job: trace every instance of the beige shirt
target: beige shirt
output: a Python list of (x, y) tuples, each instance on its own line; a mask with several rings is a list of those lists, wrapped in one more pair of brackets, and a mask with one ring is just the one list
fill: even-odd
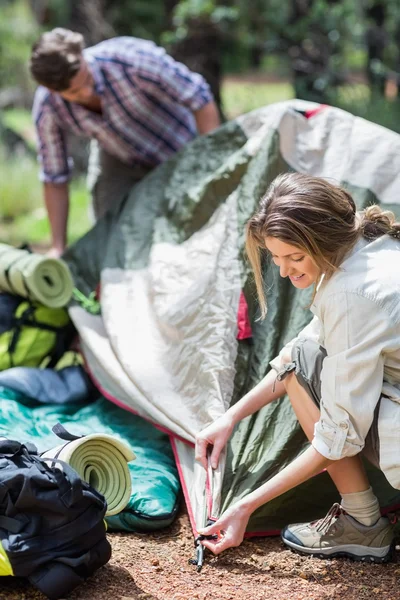
[[(378, 420), (378, 429), (380, 441), (380, 467), (393, 487), (400, 489), (400, 243), (386, 235), (372, 242), (361, 238), (336, 273), (326, 282), (322, 281), (310, 309), (316, 316), (298, 336), (316, 339), (327, 351), (321, 374), (321, 417), (315, 427), (313, 445), (319, 453), (332, 460), (355, 455), (361, 451), (374, 417), (374, 411), (381, 396)], [(279, 357), (270, 363), (277, 371), (281, 365)], [(294, 339), (284, 349), (294, 344)]]

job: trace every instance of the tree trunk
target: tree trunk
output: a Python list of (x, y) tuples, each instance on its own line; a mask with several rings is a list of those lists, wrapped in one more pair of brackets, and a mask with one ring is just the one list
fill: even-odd
[(218, 28), (207, 18), (203, 18), (191, 19), (187, 24), (188, 30), (188, 34), (184, 40), (175, 43), (169, 53), (177, 60), (183, 63), (190, 69), (201, 74), (209, 84), (219, 110), (222, 122), (226, 120), (222, 109), (221, 92), (222, 69), (221, 60), (221, 34)]
[[(68, 0), (67, 17), (63, 24), (64, 27), (83, 34), (87, 46), (93, 45), (105, 39), (112, 37), (116, 35), (114, 29), (106, 19), (104, 9), (104, 0)], [(56, 26), (57, 16), (50, 0), (30, 0), (31, 9), (38, 23), (41, 25), (52, 27)]]

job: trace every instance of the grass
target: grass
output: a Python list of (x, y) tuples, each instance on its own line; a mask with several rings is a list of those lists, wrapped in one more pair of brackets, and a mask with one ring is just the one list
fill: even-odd
[(37, 209), (41, 204), (39, 199), (40, 191), (40, 185), (37, 176), (37, 167), (33, 160), (27, 156), (15, 157), (11, 160), (0, 154), (0, 178), (1, 194), (0, 216), (3, 221), (9, 222)]
[[(27, 157), (8, 159), (0, 156), (0, 242), (18, 246), (27, 243), (46, 245), (50, 245), (50, 231), (42, 194), (42, 186), (38, 179), (38, 168), (35, 161)], [(84, 178), (80, 178), (73, 181), (71, 188), (71, 203), (68, 238), (70, 243), (82, 236), (90, 227), (87, 208), (88, 202), (88, 194), (86, 190)]]
[[(6, 226), (7, 233), (4, 240), (4, 235), (5, 231), (0, 227), (0, 237), (2, 241), (14, 245), (19, 245), (27, 242), (37, 245), (50, 246), (50, 229), (45, 208), (41, 196), (41, 187), (39, 184), (39, 195), (40, 203), (37, 208), (26, 213)], [(84, 177), (74, 180), (70, 189), (70, 212), (68, 228), (68, 240), (71, 244), (86, 233), (90, 227), (88, 212), (89, 195), (86, 189)]]
[[(50, 245), (50, 229), (44, 204), (42, 186), (38, 178), (38, 166), (35, 160), (28, 156), (10, 158), (5, 156), (0, 147), (0, 241), (6, 243), (18, 246), (25, 243), (30, 243), (46, 246)], [(70, 189), (70, 212), (68, 234), (69, 243), (73, 242), (83, 235), (90, 227), (88, 212), (89, 195), (87, 191), (84, 176), (73, 180)], [(22, 109), (13, 109), (4, 112), (2, 118), (4, 125), (21, 135), (31, 148), (35, 148), (35, 135), (30, 112)]]
[(239, 80), (228, 79), (223, 83), (221, 94), (224, 108), (227, 118), (231, 119), (260, 107), (284, 100), (290, 99), (294, 97), (293, 87), (290, 83), (286, 82), (243, 82)]

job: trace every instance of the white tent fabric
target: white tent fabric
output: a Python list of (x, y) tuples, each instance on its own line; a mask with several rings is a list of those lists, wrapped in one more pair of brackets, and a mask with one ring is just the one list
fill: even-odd
[[(289, 100), (260, 109), (238, 118), (239, 123), (250, 138), (249, 142), (253, 154), (272, 131), (278, 130), (280, 138), (280, 152), (285, 161), (297, 172), (344, 181), (363, 188), (367, 187), (384, 203), (400, 204), (398, 189), (400, 174), (400, 136), (396, 133), (337, 108), (299, 100)], [(300, 111), (312, 114), (312, 118), (305, 119)]]

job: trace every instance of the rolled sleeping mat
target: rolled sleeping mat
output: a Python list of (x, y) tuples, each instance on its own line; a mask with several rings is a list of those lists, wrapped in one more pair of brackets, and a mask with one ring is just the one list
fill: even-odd
[(74, 286), (72, 276), (68, 265), (61, 259), (50, 258), (24, 250), (18, 249), (8, 245), (0, 243), (0, 290), (21, 296), (38, 302), (50, 308), (59, 308), (67, 305), (71, 298)]
[(119, 514), (129, 503), (132, 491), (131, 477), (127, 463), (135, 459), (135, 454), (127, 445), (110, 435), (94, 433), (67, 443), (40, 454), (45, 458), (56, 458), (69, 464), (78, 474), (84, 480), (105, 497), (108, 508), (105, 516), (111, 516)]

